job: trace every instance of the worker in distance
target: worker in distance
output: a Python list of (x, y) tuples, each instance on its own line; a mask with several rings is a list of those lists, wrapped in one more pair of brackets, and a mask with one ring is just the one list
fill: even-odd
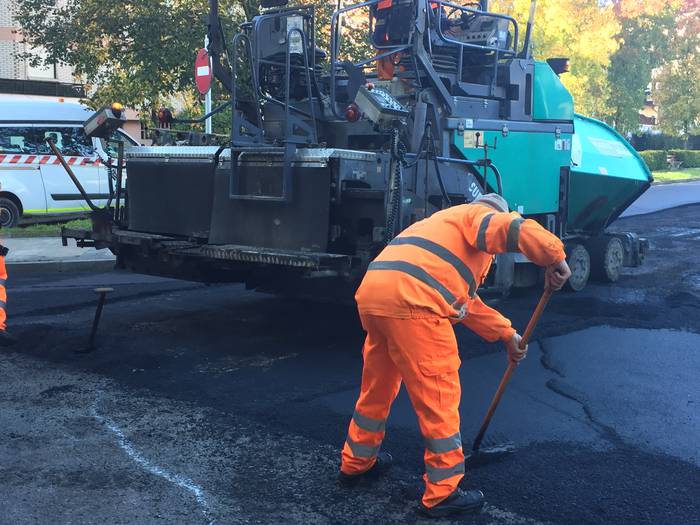
[(527, 349), (518, 349), (521, 338), (507, 318), (481, 301), (476, 290), (484, 282), (496, 253), (519, 252), (545, 269), (545, 287), (559, 290), (571, 275), (561, 240), (536, 222), (509, 211), (506, 201), (498, 194), (486, 194), (467, 204), (450, 207), (410, 226), (390, 242), (371, 264), (355, 296), (363, 328), (367, 334), (363, 349), (364, 366), (360, 393), (341, 454), (340, 482), (351, 487), (361, 480), (373, 479), (386, 472), (393, 462), (390, 454), (380, 450), (391, 405), (404, 383), (417, 416), (425, 444), (425, 488), (419, 510), (432, 518), (482, 510), (484, 495), (479, 490), (462, 490), (457, 486), (465, 473), (459, 414), (461, 387), (458, 371), (461, 363), (453, 325), (460, 322), (488, 341), (503, 341), (510, 360), (517, 363), (526, 356)]
[(8, 248), (0, 244), (0, 346), (10, 346), (16, 343), (16, 338), (8, 332), (6, 324), (7, 318), (6, 307), (7, 309), (7, 291), (6, 286), (8, 277), (5, 260), (9, 252)]

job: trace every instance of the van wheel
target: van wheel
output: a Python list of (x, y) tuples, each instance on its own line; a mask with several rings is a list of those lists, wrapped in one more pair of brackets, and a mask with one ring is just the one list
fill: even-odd
[(0, 197), (0, 227), (5, 228), (9, 228), (17, 226), (21, 214), (16, 204), (10, 199), (4, 197)]

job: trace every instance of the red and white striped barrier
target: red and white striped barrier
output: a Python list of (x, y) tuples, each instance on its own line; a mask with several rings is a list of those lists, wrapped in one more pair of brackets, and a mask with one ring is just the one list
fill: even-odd
[[(44, 165), (48, 164), (59, 165), (60, 163), (58, 157), (51, 155), (31, 155), (9, 154), (0, 154), (0, 164), (20, 165), (35, 164)], [(69, 166), (98, 166), (101, 162), (98, 156), (94, 158), (88, 157), (68, 156), (64, 158)]]

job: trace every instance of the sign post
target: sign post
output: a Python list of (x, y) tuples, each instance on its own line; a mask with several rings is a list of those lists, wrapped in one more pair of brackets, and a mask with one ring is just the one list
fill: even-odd
[[(212, 73), (211, 60), (206, 48), (208, 44), (208, 38), (205, 37), (204, 48), (199, 50), (195, 63), (195, 82), (199, 93), (205, 95), (205, 114), (211, 113), (211, 89)], [(205, 133), (212, 133), (212, 119), (210, 117), (205, 120)]]

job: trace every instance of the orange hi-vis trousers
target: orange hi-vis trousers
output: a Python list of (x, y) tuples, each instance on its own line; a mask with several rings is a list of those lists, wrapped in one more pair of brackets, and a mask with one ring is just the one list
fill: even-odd
[(0, 255), (0, 330), (5, 330), (6, 326), (6, 320), (7, 316), (6, 313), (7, 293), (5, 288), (7, 277), (7, 273), (5, 263), (5, 257)]
[(464, 459), (460, 429), (459, 407), (461, 390), (458, 372), (460, 360), (451, 320), (437, 316), (403, 319), (361, 314), (362, 325), (367, 334), (363, 350), (364, 361), (361, 390), (342, 452), (341, 472), (351, 475), (363, 473), (374, 465), (385, 431), (385, 423), (391, 407), (403, 381), (418, 418), (419, 426), (425, 442), (425, 491), (422, 501), (426, 507), (435, 506), (453, 492), (464, 475)]

